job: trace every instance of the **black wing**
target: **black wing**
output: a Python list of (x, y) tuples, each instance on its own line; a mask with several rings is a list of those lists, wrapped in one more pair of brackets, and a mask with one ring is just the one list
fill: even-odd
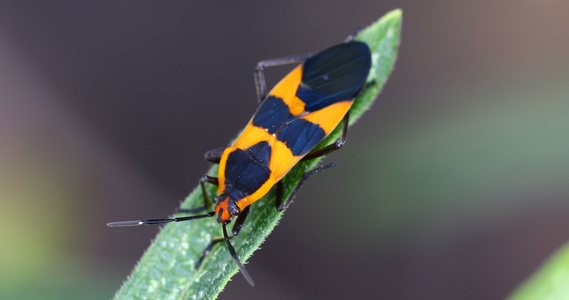
[(305, 111), (316, 111), (337, 102), (347, 100), (353, 98), (361, 89), (365, 83), (371, 66), (371, 55), (369, 47), (365, 43), (359, 42), (349, 42), (334, 46), (322, 51), (304, 62), (302, 81), (297, 91), (296, 96), (306, 103)]

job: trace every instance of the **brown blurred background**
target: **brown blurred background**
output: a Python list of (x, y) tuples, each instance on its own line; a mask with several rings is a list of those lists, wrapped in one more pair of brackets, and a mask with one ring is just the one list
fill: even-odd
[[(104, 299), (113, 296), (159, 228), (108, 229), (104, 224), (108, 221), (166, 216), (172, 213), (209, 167), (202, 159), (204, 151), (226, 145), (246, 123), (256, 108), (252, 69), (258, 60), (316, 51), (342, 41), (359, 26), (367, 25), (395, 7), (404, 9), (401, 51), (393, 74), (375, 105), (351, 131), (345, 149), (328, 157), (340, 166), (313, 178), (302, 190), (276, 230), (246, 265), (258, 285), (252, 289), (237, 275), (219, 299), (343, 299), (502, 299), (532, 273), (554, 250), (569, 239), (569, 1), (459, 1), (405, 1), (288, 1), (250, 4), (206, 2), (97, 1), (41, 2), (1, 1), (0, 12), (0, 299)], [(287, 69), (269, 70), (269, 81), (274, 83)]]

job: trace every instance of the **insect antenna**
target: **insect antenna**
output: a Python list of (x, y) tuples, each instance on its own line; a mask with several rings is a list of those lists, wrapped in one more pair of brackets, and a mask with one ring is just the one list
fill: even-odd
[(107, 226), (112, 227), (124, 227), (129, 226), (150, 225), (154, 225), (173, 222), (179, 222), (192, 220), (204, 218), (211, 217), (215, 215), (214, 211), (202, 215), (198, 215), (185, 217), (174, 218), (160, 219), (136, 220), (130, 221), (125, 221), (111, 222), (106, 224)]
[(230, 253), (233, 258), (238, 266), (241, 273), (248, 283), (253, 287), (254, 287), (254, 283), (252, 278), (246, 270), (244, 266), (242, 264), (237, 256), (236, 252), (230, 242), (230, 237), (228, 236), (225, 223), (222, 223), (224, 238), (226, 242)]

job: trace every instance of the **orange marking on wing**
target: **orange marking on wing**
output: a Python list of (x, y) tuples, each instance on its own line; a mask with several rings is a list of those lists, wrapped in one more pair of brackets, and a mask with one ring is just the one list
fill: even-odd
[(302, 65), (299, 65), (294, 69), (285, 77), (270, 91), (268, 95), (277, 97), (282, 99), (284, 103), (288, 105), (290, 113), (293, 115), (298, 115), (304, 111), (305, 103), (296, 97), (296, 92), (301, 81), (302, 75)]
[(294, 156), (289, 148), (282, 142), (277, 140), (272, 146), (272, 152), (269, 166), (273, 173), (275, 178), (275, 182), (277, 182), (285, 176), (290, 170), (302, 157), (298, 156)]
[(268, 133), (267, 130), (253, 125), (251, 121), (243, 131), (239, 137), (232, 146), (238, 148), (242, 149), (246, 149), (256, 144), (261, 141), (266, 141), (272, 144), (272, 140), (276, 137)]
[(236, 149), (236, 147), (229, 147), (224, 150), (224, 151), (220, 160), (220, 161), (218, 169), (218, 194), (221, 195), (225, 189), (225, 172), (228, 155)]
[[(315, 112), (310, 113), (302, 118), (315, 124), (318, 124), (325, 132), (327, 136), (336, 128), (350, 108), (353, 102), (354, 101), (342, 101), (329, 106)], [(294, 156), (289, 148), (282, 141), (275, 140), (272, 146), (272, 151), (270, 163), (270, 168), (274, 175), (276, 182), (283, 178), (290, 170), (295, 165), (301, 160), (303, 156)]]
[(301, 118), (316, 124), (317, 124), (325, 131), (326, 135), (330, 134), (332, 130), (334, 130), (349, 110), (353, 102), (354, 101), (346, 101), (338, 102), (322, 109), (311, 113)]

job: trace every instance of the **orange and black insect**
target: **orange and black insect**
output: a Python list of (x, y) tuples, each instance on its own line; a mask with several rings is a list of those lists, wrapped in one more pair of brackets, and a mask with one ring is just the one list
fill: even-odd
[[(283, 185), (281, 180), (298, 161), (320, 157), (341, 148), (345, 142), (348, 126), (349, 116), (348, 112), (356, 96), (363, 90), (371, 65), (371, 51), (365, 43), (350, 40), (344, 43), (330, 47), (316, 54), (307, 54), (262, 61), (258, 63), (255, 72), (255, 78), (260, 106), (239, 137), (231, 146), (210, 151), (205, 154), (206, 161), (219, 164), (218, 177), (204, 176), (200, 181), (205, 206), (179, 212), (194, 213), (209, 209), (211, 203), (205, 188), (205, 183), (218, 185), (218, 196), (214, 197), (215, 210), (204, 214), (178, 218), (112, 222), (108, 226), (129, 226), (158, 224), (191, 220), (215, 216), (217, 221), (222, 225), (223, 237), (213, 239), (196, 264), (197, 268), (216, 243), (225, 241), (230, 253), (246, 280), (253, 286), (253, 281), (239, 260), (229, 240), (238, 235), (250, 209), (250, 205), (264, 196), (276, 184), (276, 210), (281, 211), (288, 207), (300, 187), (309, 176), (334, 165), (334, 163), (318, 167), (304, 174), (288, 199), (283, 203)], [(299, 64), (267, 94), (263, 70), (266, 67), (295, 63)], [(342, 135), (337, 141), (318, 150), (312, 150), (340, 124), (343, 120)], [(230, 223), (234, 216), (238, 216), (229, 235), (225, 226)]]

